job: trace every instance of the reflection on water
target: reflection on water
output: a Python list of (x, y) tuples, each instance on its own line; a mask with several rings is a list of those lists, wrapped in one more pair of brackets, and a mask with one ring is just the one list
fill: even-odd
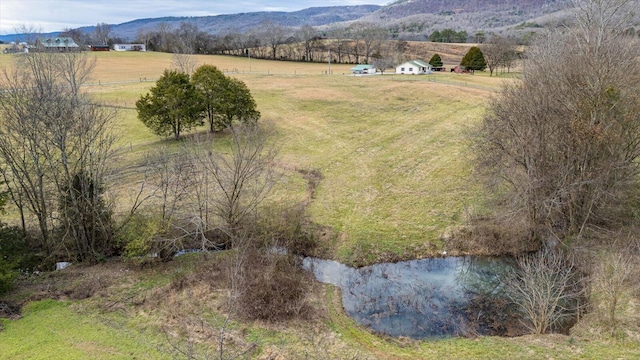
[(351, 268), (334, 261), (309, 258), (305, 258), (303, 262), (304, 268), (313, 272), (319, 281), (340, 287), (342, 291), (342, 300), (345, 311), (360, 324), (367, 326), (378, 332), (393, 336), (404, 336), (417, 339), (472, 334), (493, 334), (505, 330), (506, 322), (514, 320), (505, 309), (490, 309), (497, 305), (506, 303), (500, 299), (499, 273), (509, 266), (509, 261), (492, 258), (449, 257), (418, 260), (395, 263), (384, 263), (358, 269)]

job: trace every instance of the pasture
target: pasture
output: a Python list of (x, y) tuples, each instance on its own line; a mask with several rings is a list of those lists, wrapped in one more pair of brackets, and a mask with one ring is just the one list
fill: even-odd
[[(309, 209), (312, 221), (331, 230), (333, 235), (326, 249), (332, 257), (355, 265), (435, 255), (442, 250), (442, 237), (464, 224), (466, 217), (482, 208), (482, 192), (471, 174), (464, 131), (481, 119), (488, 96), (495, 93), (504, 79), (479, 75), (466, 75), (443, 73), (421, 76), (393, 75), (351, 76), (348, 65), (332, 64), (329, 76), (329, 64), (316, 64), (261, 60), (221, 56), (194, 56), (197, 65), (212, 64), (245, 82), (253, 94), (264, 122), (274, 123), (276, 135), (271, 141), (280, 149), (279, 165), (285, 176), (271, 200), (302, 198), (305, 189), (299, 170), (318, 170), (323, 176)], [(95, 70), (86, 89), (102, 101), (119, 109), (121, 155), (113, 179), (121, 209), (126, 209), (142, 178), (141, 166), (145, 154), (162, 145), (175, 146), (173, 141), (155, 136), (136, 118), (135, 101), (153, 85), (164, 69), (173, 67), (171, 55), (161, 53), (103, 52), (89, 54), (97, 59)], [(8, 66), (8, 56), (3, 56), (1, 63)]]

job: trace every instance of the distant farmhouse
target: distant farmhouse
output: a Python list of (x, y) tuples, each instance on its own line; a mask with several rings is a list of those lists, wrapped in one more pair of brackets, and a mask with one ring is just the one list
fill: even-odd
[(142, 51), (142, 52), (146, 51), (146, 45), (144, 44), (114, 44), (113, 47), (114, 51)]
[(408, 61), (397, 66), (395, 70), (396, 74), (430, 74), (432, 71), (432, 66), (429, 64), (421, 60), (411, 60), (413, 61)]
[(374, 66), (366, 64), (361, 64), (363, 65), (357, 65), (354, 67), (349, 70), (351, 70), (353, 74), (359, 75), (364, 74), (374, 74), (376, 73), (376, 69)]
[(36, 40), (36, 48), (46, 51), (56, 51), (60, 52), (75, 51), (80, 50), (80, 48), (71, 37), (56, 37), (52, 38), (48, 38), (40, 39)]

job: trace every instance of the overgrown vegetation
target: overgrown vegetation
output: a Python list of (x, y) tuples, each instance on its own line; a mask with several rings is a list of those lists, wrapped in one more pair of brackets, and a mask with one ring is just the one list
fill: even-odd
[[(628, 276), (638, 268), (631, 259), (622, 255), (629, 246), (609, 236), (637, 222), (637, 204), (633, 199), (638, 195), (638, 159), (640, 155), (640, 123), (639, 110), (640, 68), (636, 43), (623, 33), (628, 0), (605, 1), (576, 1), (577, 13), (575, 27), (551, 32), (539, 38), (529, 51), (521, 81), (511, 83), (495, 98), (475, 135), (476, 168), (484, 177), (497, 205), (489, 223), (503, 235), (515, 229), (522, 234), (519, 241), (521, 249), (544, 248), (537, 253), (518, 258), (520, 270), (504, 281), (504, 287), (512, 300), (526, 315), (527, 325), (534, 334), (550, 331), (567, 316), (579, 314), (589, 299), (605, 327), (613, 334), (617, 328), (616, 316), (620, 300), (626, 298), (624, 289), (629, 287)], [(476, 219), (476, 226), (487, 228), (486, 219)], [(599, 250), (598, 242), (608, 243), (603, 256)], [(577, 255), (582, 259), (579, 265), (572, 261)], [(487, 49), (498, 51), (499, 45), (495, 44)], [(504, 246), (500, 238), (494, 238), (500, 246)], [(549, 64), (556, 64), (551, 72)]]
[(18, 55), (16, 67), (12, 70), (5, 70), (0, 85), (3, 90), (0, 99), (0, 156), (3, 162), (2, 173), (11, 199), (20, 214), (23, 233), (28, 234), (26, 224), (33, 218), (37, 220), (37, 235), (33, 236), (33, 249), (42, 249), (46, 257), (54, 258), (65, 251), (82, 261), (93, 261), (113, 253), (110, 230), (110, 211), (102, 196), (105, 179), (114, 158), (114, 144), (116, 140), (113, 123), (116, 114), (112, 109), (101, 106), (80, 90), (80, 85), (85, 82), (95, 64), (85, 53), (64, 53), (34, 52)]
[(546, 243), (560, 242), (569, 245), (571, 239), (581, 239), (587, 232), (624, 224), (634, 212), (635, 204), (631, 201), (637, 193), (640, 128), (639, 107), (640, 72), (636, 48), (611, 21), (619, 16), (624, 0), (609, 7), (608, 2), (586, 1), (585, 6), (593, 7), (580, 14), (578, 27), (568, 31), (552, 33), (540, 39), (530, 50), (521, 81), (506, 86), (500, 97), (494, 99), (478, 133), (476, 153), (480, 172), (485, 174), (491, 191), (503, 201), (503, 214), (515, 223), (524, 223), (531, 240)]

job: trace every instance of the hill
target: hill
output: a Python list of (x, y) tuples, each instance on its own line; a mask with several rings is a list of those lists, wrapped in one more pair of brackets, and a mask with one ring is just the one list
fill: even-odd
[[(171, 28), (177, 28), (181, 22), (189, 22), (195, 24), (201, 30), (214, 35), (232, 31), (244, 32), (260, 25), (267, 21), (293, 28), (308, 24), (314, 26), (324, 26), (332, 24), (356, 20), (374, 12), (381, 7), (376, 5), (363, 5), (357, 6), (314, 7), (293, 12), (255, 12), (212, 16), (192, 17), (171, 17), (137, 20), (112, 26), (113, 36), (134, 39), (138, 31), (156, 29), (160, 23), (166, 24)], [(93, 31), (93, 27), (87, 27), (82, 29), (88, 32)]]
[[(245, 32), (266, 22), (270, 22), (294, 29), (306, 24), (323, 29), (348, 26), (352, 21), (370, 21), (390, 29), (399, 29), (394, 34), (397, 38), (407, 40), (424, 40), (432, 31), (447, 28), (466, 31), (470, 33), (483, 32), (516, 31), (520, 28), (544, 26), (547, 21), (557, 21), (558, 14), (565, 16), (563, 12), (572, 4), (567, 0), (488, 0), (474, 1), (452, 0), (399, 0), (384, 6), (371, 5), (349, 6), (314, 7), (292, 12), (252, 12), (211, 16), (187, 17), (168, 17), (139, 19), (119, 24), (111, 24), (111, 36), (128, 40), (134, 40), (140, 31), (156, 30), (161, 25), (170, 30), (178, 28), (183, 21), (197, 25), (199, 29), (213, 35), (223, 34), (227, 32)], [(90, 33), (94, 31), (95, 25), (78, 28), (83, 32)], [(0, 36), (0, 41), (14, 41), (15, 35)]]
[[(502, 27), (522, 25), (548, 15), (557, 13), (569, 7), (570, 2), (566, 0), (485, 0), (473, 2), (458, 0), (451, 1), (435, 0), (400, 0), (381, 7), (376, 5), (315, 7), (293, 12), (257, 12), (201, 17), (177, 17), (137, 20), (113, 26), (113, 36), (125, 38), (134, 38), (138, 31), (156, 29), (161, 22), (172, 28), (177, 28), (181, 22), (187, 21), (196, 25), (202, 30), (211, 34), (219, 34), (230, 31), (243, 32), (256, 27), (267, 21), (293, 28), (308, 24), (315, 27), (328, 28), (346, 26), (357, 20), (374, 22), (388, 28), (401, 27), (405, 30), (399, 34), (399, 38), (410, 40), (424, 40), (424, 36), (437, 29), (450, 28), (471, 32), (488, 31)], [(94, 27), (86, 27), (85, 31), (92, 31)]]

